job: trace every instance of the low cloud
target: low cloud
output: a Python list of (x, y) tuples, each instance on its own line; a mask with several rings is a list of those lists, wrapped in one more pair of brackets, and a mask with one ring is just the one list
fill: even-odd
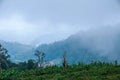
[(120, 43), (120, 25), (115, 25), (113, 26), (105, 26), (97, 28), (92, 28), (86, 31), (79, 34), (83, 42), (83, 44), (91, 50), (94, 51), (92, 52), (97, 54), (99, 53), (101, 56), (108, 56), (109, 59), (120, 60), (119, 57), (120, 51), (119, 49), (120, 45), (119, 47)]
[(76, 33), (76, 32), (88, 29), (88, 28), (106, 26), (113, 25), (113, 26), (120, 23), (120, 8), (117, 1), (115, 0), (69, 0), (62, 0), (58, 1), (54, 0), (29, 0), (3, 0), (1, 5), (0, 6), (0, 39), (7, 41), (14, 41), (22, 43), (30, 44), (34, 44), (41, 43), (39, 44), (54, 42), (54, 41), (64, 39), (71, 35)]
[[(63, 24), (53, 24), (49, 21), (45, 20), (39, 21), (38, 23), (34, 24), (27, 21), (26, 21), (22, 15), (15, 14), (7, 18), (1, 19), (0, 20), (0, 35), (1, 33), (0, 39), (3, 40), (7, 41), (16, 42), (27, 44), (38, 44), (54, 42), (54, 41), (64, 39), (66, 37), (67, 37), (72, 34), (79, 31), (78, 28), (76, 31), (76, 26), (74, 27), (72, 27), (73, 25), (71, 26), (71, 25)], [(70, 29), (69, 29), (70, 25), (71, 27), (72, 28)], [(58, 28), (53, 28), (56, 26)]]

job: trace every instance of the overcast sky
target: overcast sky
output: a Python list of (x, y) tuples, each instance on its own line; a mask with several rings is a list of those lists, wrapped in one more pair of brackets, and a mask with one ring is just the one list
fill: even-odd
[(28, 44), (35, 44), (40, 43), (40, 44), (44, 43), (48, 43), (64, 39), (71, 35), (76, 33), (79, 31), (86, 30), (93, 27), (107, 26), (112, 25), (112, 26), (116, 25), (120, 23), (120, 7), (119, 0), (0, 0), (0, 40), (10, 41)]

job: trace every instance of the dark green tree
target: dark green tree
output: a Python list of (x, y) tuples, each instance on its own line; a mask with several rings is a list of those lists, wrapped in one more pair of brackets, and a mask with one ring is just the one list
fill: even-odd
[(32, 69), (36, 68), (36, 62), (34, 60), (30, 59), (29, 61), (28, 59), (27, 65), (27, 69)]
[(26, 70), (27, 68), (27, 64), (24, 60), (24, 62), (19, 62), (18, 67), (19, 70)]
[(0, 43), (0, 66), (2, 69), (6, 69), (9, 68), (9, 63), (8, 65), (10, 56), (8, 53), (7, 49), (5, 49)]

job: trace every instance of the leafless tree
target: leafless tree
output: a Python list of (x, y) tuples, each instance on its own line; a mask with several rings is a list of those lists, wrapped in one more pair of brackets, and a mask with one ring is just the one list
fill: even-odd
[(66, 50), (63, 55), (63, 63), (62, 64), (65, 69), (67, 65), (66, 56)]
[(38, 50), (35, 51), (35, 56), (39, 57), (38, 58), (38, 67), (42, 67), (44, 65), (42, 65), (44, 62), (45, 53), (43, 52), (41, 52)]

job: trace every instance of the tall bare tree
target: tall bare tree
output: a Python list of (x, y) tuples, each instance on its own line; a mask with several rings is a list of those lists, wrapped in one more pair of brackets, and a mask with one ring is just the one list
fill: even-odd
[(63, 63), (62, 64), (65, 69), (67, 65), (66, 56), (66, 50), (63, 55)]
[(39, 57), (38, 58), (38, 67), (43, 67), (44, 60), (45, 54), (44, 52), (41, 52), (38, 50), (35, 51), (35, 56)]

